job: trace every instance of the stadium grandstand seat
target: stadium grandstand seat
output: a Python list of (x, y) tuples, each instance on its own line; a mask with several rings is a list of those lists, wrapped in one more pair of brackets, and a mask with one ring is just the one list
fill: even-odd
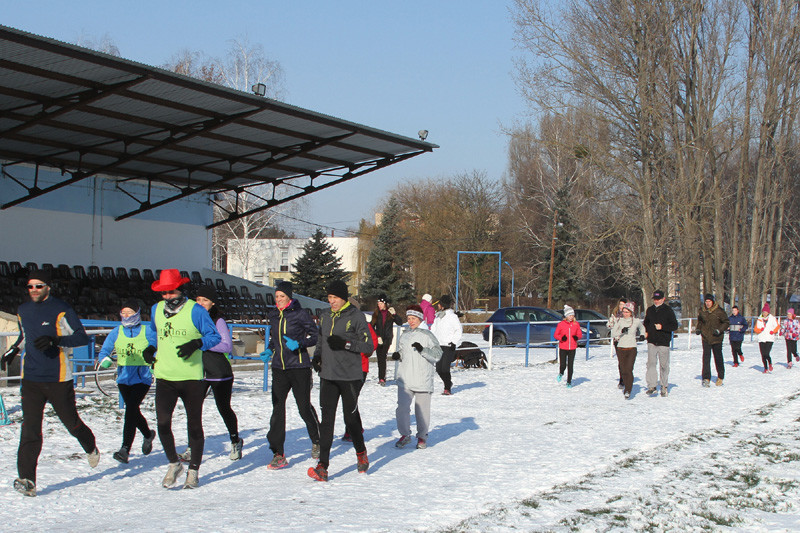
[(143, 279), (139, 269), (137, 268), (131, 268), (130, 270), (130, 274), (129, 278), (131, 282), (138, 283), (142, 283)]
[(223, 280), (218, 278), (215, 283), (216, 283), (216, 288), (219, 293), (223, 293), (227, 292), (224, 281)]
[(198, 287), (202, 285), (203, 283), (203, 279), (199, 271), (192, 271), (191, 274), (190, 278), (191, 278), (193, 284)]
[(145, 282), (149, 284), (153, 284), (151, 283), (155, 281), (155, 278), (152, 270), (148, 268), (146, 268), (142, 270), (142, 277)]

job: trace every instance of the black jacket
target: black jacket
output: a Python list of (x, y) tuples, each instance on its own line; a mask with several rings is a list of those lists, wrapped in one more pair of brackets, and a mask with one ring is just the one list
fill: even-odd
[(399, 317), (391, 313), (387, 309), (385, 320), (382, 311), (376, 310), (372, 316), (371, 324), (377, 336), (383, 340), (381, 347), (387, 350), (393, 339), (393, 324), (402, 325), (402, 322)]
[[(270, 337), (267, 347), (273, 351), (271, 367), (283, 370), (291, 368), (311, 368), (311, 358), (307, 348), (313, 346), (317, 343), (318, 331), (316, 324), (307, 311), (303, 309), (297, 300), (292, 299), (287, 307), (281, 311), (276, 308), (271, 309), (268, 315), (270, 330)], [(299, 342), (299, 348), (294, 351), (288, 349), (284, 336)]]
[[(659, 306), (651, 305), (647, 310), (645, 315), (644, 324), (647, 334), (647, 342), (659, 346), (669, 346), (672, 338), (672, 332), (678, 329), (678, 323), (673, 310), (670, 306), (665, 303)], [(661, 324), (662, 330), (657, 330), (654, 324)]]

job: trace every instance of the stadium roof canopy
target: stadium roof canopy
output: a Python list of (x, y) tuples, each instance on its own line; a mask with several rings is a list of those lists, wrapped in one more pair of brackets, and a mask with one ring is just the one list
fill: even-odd
[[(137, 202), (139, 207), (116, 217), (120, 220), (196, 193), (229, 191), (257, 198), (227, 210), (224, 218), (208, 227), (228, 222), (436, 149), (437, 145), (386, 132), (261, 97), (0, 25), (0, 159), (5, 160), (3, 174), (20, 184), (25, 194), (0, 206), (3, 210), (97, 175), (118, 178), (117, 187)], [(62, 169), (63, 181), (42, 188), (23, 183), (6, 171), (17, 163)], [(175, 194), (158, 202), (126, 190), (126, 180), (167, 183), (175, 188)]]

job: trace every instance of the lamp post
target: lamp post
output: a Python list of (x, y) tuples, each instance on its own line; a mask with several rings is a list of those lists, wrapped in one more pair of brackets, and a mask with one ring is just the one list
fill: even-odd
[(547, 305), (547, 309), (551, 308), (552, 298), (552, 290), (554, 270), (554, 262), (555, 244), (557, 239), (556, 234), (557, 227), (561, 226), (562, 224), (557, 222), (557, 211), (554, 215), (554, 222), (551, 246), (551, 255), (550, 262), (549, 281), (548, 292)]
[(512, 272), (511, 289), (511, 307), (515, 306), (514, 305), (514, 278), (515, 276), (513, 267), (506, 261), (503, 262), (507, 265), (508, 265)]

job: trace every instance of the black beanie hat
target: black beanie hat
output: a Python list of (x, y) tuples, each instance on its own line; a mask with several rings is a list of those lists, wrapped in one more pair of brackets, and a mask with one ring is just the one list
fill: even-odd
[(709, 293), (704, 295), (704, 300), (709, 300), (713, 302), (715, 302), (715, 296), (712, 294)]
[(331, 294), (340, 298), (347, 301), (349, 297), (349, 291), (347, 285), (344, 281), (340, 280), (334, 280), (329, 283), (326, 290), (327, 294)]
[(51, 281), (51, 275), (49, 271), (42, 269), (34, 269), (29, 271), (27, 279), (29, 281), (33, 279), (39, 280), (48, 285), (50, 285)]
[(217, 292), (216, 292), (215, 288), (207, 285), (202, 285), (196, 292), (196, 297), (203, 297), (215, 303), (217, 302), (218, 298)]
[(140, 311), (141, 308), (138, 300), (132, 298), (124, 301), (121, 306), (120, 309), (128, 308), (136, 312)]
[(291, 282), (283, 280), (279, 282), (275, 285), (275, 291), (279, 291), (283, 293), (291, 299), (293, 295), (292, 288), (293, 290), (293, 286)]

